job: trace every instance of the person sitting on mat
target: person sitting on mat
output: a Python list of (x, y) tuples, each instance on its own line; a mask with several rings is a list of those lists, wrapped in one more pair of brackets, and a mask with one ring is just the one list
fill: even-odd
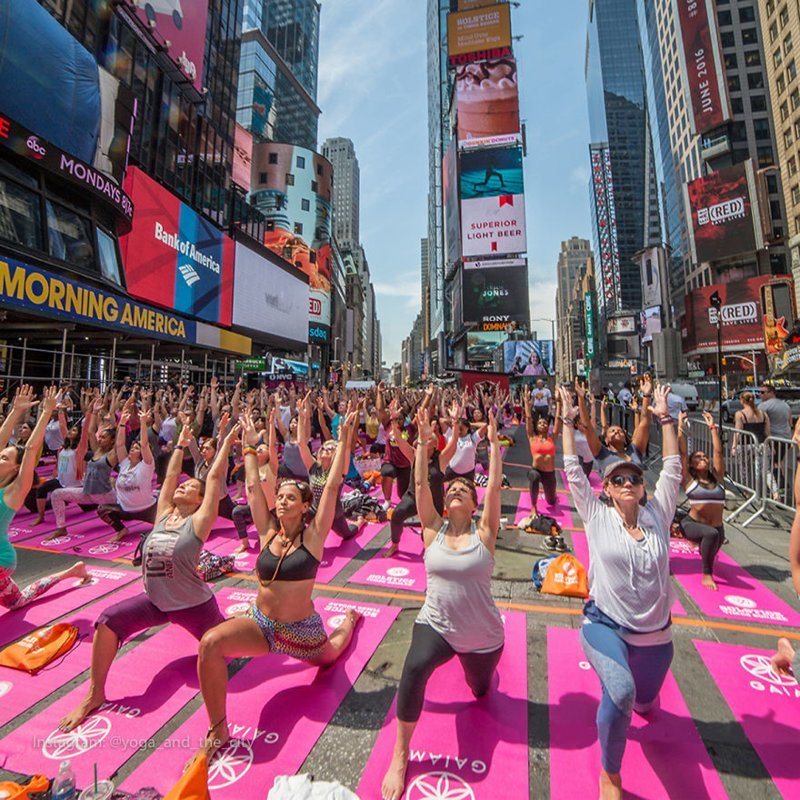
[(713, 417), (709, 412), (703, 412), (703, 418), (711, 434), (713, 450), (713, 466), (705, 450), (696, 450), (687, 456), (687, 444), (684, 429), (689, 415), (682, 411), (679, 417), (678, 437), (683, 473), (683, 487), (690, 506), (689, 514), (680, 521), (680, 530), (685, 538), (699, 545), (702, 559), (703, 585), (715, 592), (719, 588), (713, 578), (714, 561), (725, 539), (723, 520), (725, 497), (724, 479), (725, 467), (722, 441)]
[(198, 660), (199, 682), (210, 723), (201, 752), (209, 758), (231, 738), (226, 721), (226, 703), (228, 676), (226, 658), (263, 656), (271, 652), (283, 654), (320, 666), (329, 665), (341, 656), (349, 644), (360, 615), (354, 610), (349, 610), (344, 621), (329, 637), (311, 599), (315, 578), (322, 558), (326, 538), (333, 522), (339, 489), (346, 464), (347, 441), (353, 432), (358, 412), (348, 410), (341, 424), (337, 449), (316, 515), (306, 524), (314, 493), (308, 483), (291, 479), (279, 480), (274, 515), (268, 508), (263, 494), (259, 490), (260, 481), (255, 450), (258, 435), (250, 419), (241, 417), (247, 484), (253, 518), (260, 537), (261, 549), (255, 569), (260, 584), (256, 600), (244, 616), (226, 621), (206, 633), (201, 642)]
[(529, 386), (525, 386), (524, 395), (525, 424), (532, 458), (532, 468), (528, 471), (529, 487), (532, 511), (531, 518), (537, 515), (537, 503), (541, 485), (544, 491), (546, 502), (552, 506), (557, 504), (555, 459), (556, 453), (556, 440), (561, 430), (560, 398), (556, 398), (556, 417), (553, 428), (553, 437), (549, 437), (549, 417), (534, 414), (531, 407), (531, 394)]
[(0, 429), (0, 605), (11, 610), (22, 608), (36, 599), (62, 580), (73, 577), (86, 580), (89, 576), (83, 562), (79, 561), (66, 570), (40, 579), (21, 590), (12, 577), (16, 567), (16, 552), (8, 537), (8, 527), (15, 513), (19, 510), (32, 486), (35, 467), (44, 437), (46, 426), (57, 404), (57, 390), (54, 386), (45, 391), (40, 407), (38, 420), (25, 446), (7, 445), (10, 435), (15, 425), (36, 403), (31, 387), (23, 386), (16, 394), (10, 410)]
[(668, 408), (669, 386), (656, 387), (654, 413), (662, 427), (662, 468), (653, 498), (643, 505), (646, 494), (642, 467), (634, 461), (607, 462), (603, 474), (603, 487), (610, 503), (603, 503), (596, 497), (576, 455), (572, 422), (575, 413), (570, 392), (561, 387), (563, 418), (563, 446), (565, 469), (577, 511), (584, 524), (590, 552), (589, 599), (584, 606), (580, 641), (588, 660), (599, 676), (603, 690), (597, 717), (601, 751), (600, 800), (622, 800), (620, 771), (633, 709), (642, 715), (654, 708), (673, 656), (670, 611), (676, 595), (669, 574), (669, 544), (671, 523), (675, 514), (682, 473), (676, 433)]
[[(154, 525), (157, 511), (157, 502), (153, 494), (152, 481), (155, 470), (155, 465), (147, 432), (149, 425), (149, 412), (144, 410), (137, 412), (132, 403), (124, 408), (119, 420), (116, 436), (116, 450), (119, 467), (115, 484), (116, 504), (102, 504), (97, 511), (99, 517), (114, 529), (115, 533), (110, 542), (119, 542), (130, 534), (123, 522), (137, 519)], [(140, 440), (132, 442), (130, 449), (126, 448), (126, 426), (133, 413), (138, 413)]]
[(170, 622), (177, 624), (199, 640), (211, 628), (223, 621), (215, 596), (197, 572), (200, 553), (217, 517), (219, 476), (225, 473), (231, 445), (239, 429), (235, 425), (222, 442), (206, 483), (194, 477), (177, 484), (182, 467), (184, 449), (188, 447), (192, 433), (189, 425), (184, 425), (172, 454), (158, 500), (155, 527), (145, 540), (142, 557), (144, 594), (110, 605), (96, 620), (92, 651), (92, 670), (87, 694), (81, 703), (60, 721), (59, 730), (70, 731), (79, 725), (85, 717), (105, 702), (105, 684), (109, 670), (119, 648), (126, 639), (141, 631)]
[(641, 380), (642, 402), (640, 420), (630, 440), (625, 430), (619, 425), (606, 426), (605, 408), (601, 406), (601, 422), (604, 433), (604, 443), (598, 436), (595, 428), (592, 424), (586, 400), (586, 390), (582, 387), (578, 391), (578, 405), (580, 412), (582, 427), (595, 460), (597, 470), (602, 475), (607, 465), (621, 459), (635, 463), (643, 468), (643, 460), (649, 441), (650, 424), (649, 405), (653, 395), (652, 380), (649, 374), (645, 374)]
[(477, 524), (473, 517), (478, 505), (474, 484), (459, 477), (449, 483), (445, 497), (447, 521), (436, 510), (428, 481), (429, 445), (432, 434), (428, 411), (423, 409), (417, 415), (419, 435), (416, 446), (415, 483), (418, 511), (423, 527), (427, 584), (426, 599), (414, 623), (411, 644), (405, 660), (397, 695), (397, 730), (392, 761), (382, 783), (382, 800), (399, 800), (403, 793), (411, 740), (422, 710), (427, 683), (434, 671), (457, 655), (464, 670), (467, 684), (476, 698), (488, 693), (505, 643), (503, 624), (491, 594), (491, 579), (495, 564), (494, 551), (500, 522), (502, 465), (496, 420), (493, 412), (489, 412), (487, 433), (490, 445), (490, 467), (483, 512)]

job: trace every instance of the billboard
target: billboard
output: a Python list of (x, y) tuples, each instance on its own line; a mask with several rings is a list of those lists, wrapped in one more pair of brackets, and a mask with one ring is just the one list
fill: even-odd
[(658, 247), (645, 249), (641, 254), (642, 304), (644, 308), (660, 306), (665, 300), (662, 294), (665, 287), (663, 281), (662, 263), (663, 249)]
[(555, 351), (553, 340), (526, 340), (522, 341), (507, 341), (503, 343), (504, 371), (514, 376), (526, 376), (535, 377), (551, 375), (555, 372)]
[(794, 326), (796, 315), (796, 308), (794, 286), (793, 281), (788, 278), (771, 280), (760, 287), (761, 304), (763, 313), (764, 336), (766, 352), (773, 355), (783, 350), (785, 340)]
[(714, 261), (727, 257), (755, 251), (763, 246), (756, 202), (751, 188), (753, 184), (753, 170), (751, 161), (746, 161), (699, 178), (685, 185), (685, 197), (687, 205), (687, 214), (692, 220), (690, 236), (695, 263)]
[(265, 245), (307, 276), (309, 281), (309, 336), (316, 342), (329, 340), (331, 320), (332, 224), (331, 192), (332, 188), (332, 167), (329, 161), (313, 151), (298, 146), (268, 142), (255, 144), (253, 148), (253, 173), (266, 173), (268, 180), (267, 186), (260, 184), (251, 195), (254, 204), (266, 217)]
[(644, 309), (641, 313), (641, 341), (644, 343), (652, 341), (653, 335), (662, 332), (662, 320), (661, 305)]
[(760, 288), (771, 280), (771, 276), (761, 276), (753, 278), (699, 288), (686, 295), (685, 302), (686, 311), (684, 352), (716, 352), (717, 340), (717, 314), (710, 304), (711, 295), (717, 291), (722, 301), (721, 316), (722, 320), (721, 335), (724, 350), (736, 349), (743, 350), (755, 348), (761, 349), (764, 345), (763, 315), (760, 296)]
[(208, 0), (135, 0), (132, 4), (136, 6), (136, 15), (149, 30), (151, 35), (160, 45), (169, 42), (168, 53), (170, 58), (180, 70), (192, 83), (195, 89), (200, 92), (203, 86), (203, 63), (208, 13)]
[(292, 340), (298, 343), (306, 343), (308, 334), (308, 317), (309, 309), (307, 281), (293, 270), (289, 271), (271, 262), (237, 240), (235, 244), (235, 273), (233, 303), (233, 324), (242, 327)]
[(467, 361), (472, 362), (492, 362), (495, 351), (505, 338), (507, 334), (500, 332), (468, 332), (466, 338), (466, 353)]
[(463, 275), (462, 304), (464, 321), (477, 324), (480, 331), (504, 331), (508, 328), (528, 327), (529, 322), (529, 311), (527, 270), (519, 267), (504, 267), (473, 269), (468, 261), (464, 266)]
[(462, 153), (460, 161), (460, 194), (462, 200), (510, 195), (523, 195), (524, 189), (522, 150), (518, 147), (490, 149)]
[(133, 296), (213, 323), (230, 326), (232, 321), (234, 242), (211, 222), (202, 217), (138, 168), (131, 167), (124, 185), (136, 208), (131, 232), (119, 239), (129, 293)]
[(454, 56), (481, 51), (492, 48), (511, 47), (510, 7), (506, 2), (475, 9), (448, 14), (447, 24), (448, 32), (448, 56)]
[(610, 314), (620, 309), (621, 288), (620, 265), (616, 221), (616, 209), (609, 147), (601, 145), (590, 145), (592, 193), (599, 251), (596, 265), (600, 278), (597, 295), (598, 311), (601, 315)]
[(595, 355), (595, 341), (594, 318), (593, 297), (592, 293), (588, 292), (584, 296), (585, 319), (586, 341), (586, 355), (589, 360), (594, 359)]
[(458, 165), (457, 148), (455, 140), (452, 140), (445, 154), (442, 165), (443, 209), (445, 241), (445, 248), (446, 268), (455, 263), (461, 256), (459, 200)]
[(232, 181), (246, 192), (250, 191), (251, 185), (253, 139), (252, 134), (243, 127), (237, 123), (235, 127), (235, 133), (232, 166)]
[(673, 0), (673, 5), (677, 7), (677, 15), (683, 45), (678, 47), (684, 80), (693, 134), (704, 132), (720, 126), (730, 118), (724, 69), (720, 55), (721, 51), (717, 33), (714, 0)]
[(462, 148), (521, 143), (518, 88), (517, 81), (517, 64), (514, 58), (474, 62), (457, 67), (455, 79), (456, 93), (458, 144)]

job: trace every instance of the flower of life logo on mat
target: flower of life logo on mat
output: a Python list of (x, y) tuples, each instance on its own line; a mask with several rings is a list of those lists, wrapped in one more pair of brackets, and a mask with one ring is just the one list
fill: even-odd
[(442, 771), (425, 773), (416, 777), (409, 785), (405, 796), (407, 800), (475, 800), (474, 792), (468, 784), (461, 778), (449, 772)]
[(734, 595), (726, 595), (724, 599), (730, 604), (743, 609), (750, 609), (757, 608), (757, 603), (750, 598)]
[(250, 603), (237, 603), (230, 605), (226, 608), (225, 612), (228, 617), (241, 615), (247, 612), (250, 606)]
[(114, 553), (120, 549), (120, 545), (116, 543), (105, 543), (96, 545), (90, 548), (88, 552), (92, 555), (102, 555)]
[(794, 686), (798, 683), (795, 677), (780, 675), (773, 670), (770, 658), (767, 656), (759, 654), (748, 654), (741, 657), (740, 662), (740, 666), (751, 675), (759, 680), (778, 686)]
[(254, 759), (254, 754), (251, 746), (246, 742), (232, 738), (226, 746), (217, 752), (210, 763), (208, 773), (208, 788), (214, 790), (226, 787), (238, 781), (249, 771)]
[(409, 569), (402, 567), (393, 567), (386, 570), (386, 574), (393, 577), (406, 577), (409, 573)]
[(331, 617), (328, 621), (328, 625), (334, 630), (338, 628), (343, 625), (346, 619), (346, 616), (342, 614)]
[(2, 697), (9, 693), (13, 688), (13, 683), (6, 681), (0, 681), (0, 697)]
[(54, 545), (59, 546), (70, 542), (72, 538), (71, 536), (67, 535), (65, 536), (61, 536), (50, 539), (43, 543), (46, 545)]
[(77, 757), (96, 747), (103, 742), (111, 731), (112, 726), (111, 722), (106, 716), (97, 715), (92, 717), (71, 731), (63, 732), (57, 729), (50, 734), (42, 745), (42, 752), (45, 757), (54, 760), (63, 760)]

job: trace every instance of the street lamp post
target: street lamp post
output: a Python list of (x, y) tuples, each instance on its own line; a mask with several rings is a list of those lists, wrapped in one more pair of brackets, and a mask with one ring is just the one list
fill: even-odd
[(716, 290), (710, 297), (710, 304), (716, 311), (717, 340), (716, 365), (718, 388), (717, 392), (718, 406), (718, 429), (722, 436), (722, 386), (721, 363), (721, 333), (722, 317), (721, 312), (722, 302), (719, 294)]

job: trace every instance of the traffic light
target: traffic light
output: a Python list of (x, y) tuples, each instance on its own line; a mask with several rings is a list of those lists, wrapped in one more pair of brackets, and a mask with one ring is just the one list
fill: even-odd
[(800, 319), (795, 324), (790, 332), (784, 340), (784, 347), (790, 347), (800, 345)]
[(727, 358), (723, 356), (721, 360), (722, 367), (723, 366), (727, 366)]

